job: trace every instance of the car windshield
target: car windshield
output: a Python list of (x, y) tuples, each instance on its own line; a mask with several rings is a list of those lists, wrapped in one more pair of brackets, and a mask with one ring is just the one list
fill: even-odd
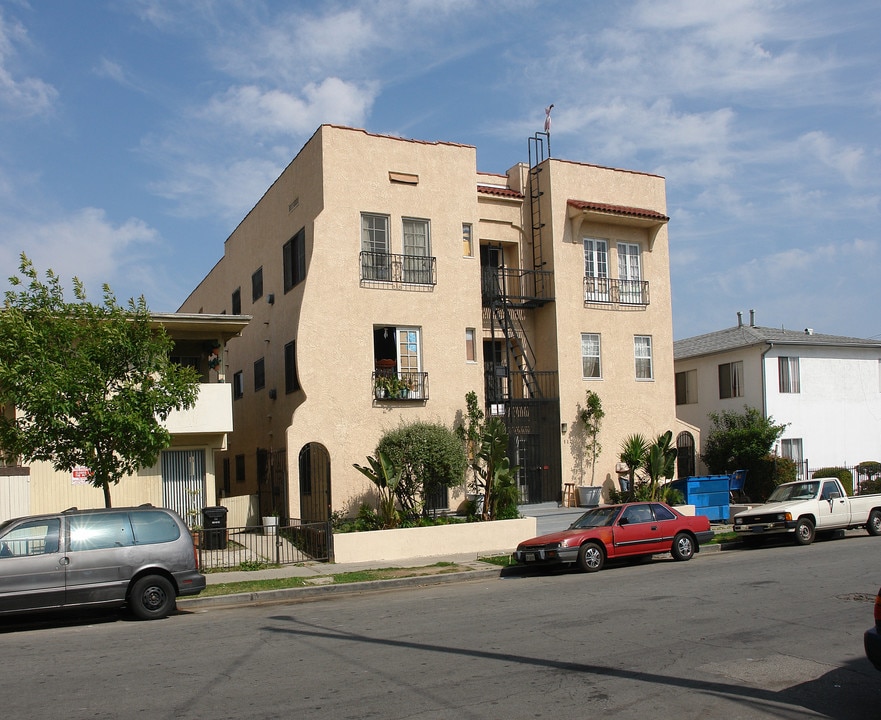
[(570, 526), (571, 529), (578, 529), (607, 526), (611, 525), (620, 510), (620, 506), (608, 506), (589, 510)]
[(820, 483), (815, 481), (807, 482), (796, 483), (778, 487), (774, 491), (768, 499), (768, 503), (789, 501), (790, 500), (805, 500), (815, 498), (819, 490)]

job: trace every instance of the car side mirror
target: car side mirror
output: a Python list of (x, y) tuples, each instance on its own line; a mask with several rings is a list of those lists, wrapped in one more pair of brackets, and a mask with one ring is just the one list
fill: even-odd
[(625, 517), (624, 517), (619, 521), (619, 525), (623, 526), (624, 525), (629, 524), (630, 522), (629, 518)]
[(840, 492), (836, 491), (832, 492), (828, 495), (827, 500), (830, 502), (841, 497), (841, 496)]

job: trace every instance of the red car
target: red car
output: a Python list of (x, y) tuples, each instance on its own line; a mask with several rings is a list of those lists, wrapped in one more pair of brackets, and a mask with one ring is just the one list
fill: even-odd
[(676, 560), (687, 561), (699, 550), (700, 545), (713, 537), (708, 517), (704, 516), (685, 516), (662, 502), (637, 502), (618, 505), (601, 506), (588, 510), (566, 530), (537, 537), (520, 543), (513, 555), (516, 562), (526, 565), (549, 565), (578, 563), (584, 571), (593, 572), (600, 570), (607, 559), (636, 557), (670, 552)]

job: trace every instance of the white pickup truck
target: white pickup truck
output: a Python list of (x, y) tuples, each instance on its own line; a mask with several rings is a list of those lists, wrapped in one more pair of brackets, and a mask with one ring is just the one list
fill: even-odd
[(758, 538), (766, 535), (792, 533), (796, 544), (807, 545), (812, 543), (817, 532), (840, 530), (863, 527), (873, 536), (881, 535), (881, 493), (849, 497), (837, 478), (820, 478), (783, 484), (776, 488), (765, 504), (737, 513), (733, 519), (734, 531), (742, 538)]

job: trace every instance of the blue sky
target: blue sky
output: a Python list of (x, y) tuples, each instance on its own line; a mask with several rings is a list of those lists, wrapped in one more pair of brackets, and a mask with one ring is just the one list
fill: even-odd
[(881, 339), (879, 263), (881, 256), (881, 5), (875, 0), (620, 0), (389, 0), (334, 2), (171, 0), (0, 0), (0, 290), (25, 251), (41, 271), (50, 267), (65, 280), (78, 275), (96, 302), (106, 281), (121, 301), (144, 294), (152, 311), (174, 311), (223, 254), (223, 241), (322, 122), (413, 138), (459, 142), (477, 147), (478, 170), (499, 173), (527, 158), (527, 138), (542, 127), (545, 105), (554, 103), (551, 149), (555, 157), (660, 174), (667, 179), (674, 327), (676, 339), (733, 326), (737, 311), (755, 310), (758, 325)]

